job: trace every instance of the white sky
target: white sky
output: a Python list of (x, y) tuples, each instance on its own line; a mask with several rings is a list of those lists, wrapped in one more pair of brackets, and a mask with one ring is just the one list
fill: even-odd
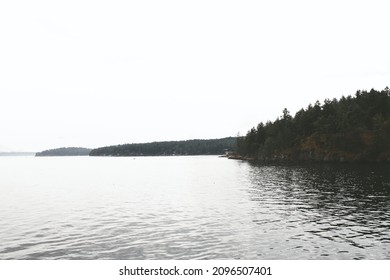
[(267, 1), (224, 0), (134, 1), (31, 1), (3, 0), (0, 4), (0, 151), (36, 151), (65, 146), (95, 147), (126, 143), (234, 136), (239, 132), (243, 134), (261, 121), (275, 120), (286, 106), (292, 114), (316, 100), (352, 95), (359, 89), (382, 89), (390, 84), (390, 42), (389, 1), (332, 1), (271, 0)]

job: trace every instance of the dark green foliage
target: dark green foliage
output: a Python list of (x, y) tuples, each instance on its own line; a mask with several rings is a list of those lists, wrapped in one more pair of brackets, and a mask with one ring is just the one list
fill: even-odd
[(234, 150), (236, 143), (236, 137), (228, 137), (228, 138), (205, 140), (170, 141), (135, 144), (128, 144), (111, 146), (95, 149), (90, 152), (90, 156), (150, 156), (173, 155), (221, 155), (227, 150), (231, 151)]
[(354, 97), (349, 96), (331, 100), (326, 99), (322, 105), (318, 100), (314, 105), (310, 105), (305, 109), (299, 110), (292, 118), (287, 109), (283, 109), (283, 115), (272, 122), (262, 123), (248, 131), (247, 136), (237, 139), (237, 152), (244, 157), (262, 160), (307, 160), (330, 161), (390, 161), (390, 90), (386, 87), (383, 91), (358, 91)]
[(59, 148), (55, 149), (47, 150), (40, 152), (39, 152), (34, 155), (38, 157), (49, 156), (88, 156), (91, 150), (91, 149), (76, 147), (66, 147), (68, 148), (62, 147), (64, 148)]

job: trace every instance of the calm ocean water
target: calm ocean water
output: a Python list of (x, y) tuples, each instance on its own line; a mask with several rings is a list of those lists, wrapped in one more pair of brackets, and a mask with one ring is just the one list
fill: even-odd
[(0, 259), (351, 259), (390, 259), (390, 166), (338, 165), (264, 166), (212, 156), (192, 157), (148, 157), (126, 158), (96, 157), (0, 157)]

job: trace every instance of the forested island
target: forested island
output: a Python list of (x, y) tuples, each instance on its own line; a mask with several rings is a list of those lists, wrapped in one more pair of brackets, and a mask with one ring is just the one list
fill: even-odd
[(272, 122), (261, 123), (249, 130), (245, 137), (229, 137), (218, 139), (199, 139), (180, 141), (169, 141), (115, 145), (93, 149), (71, 147), (48, 150), (36, 153), (36, 156), (153, 156), (180, 155), (221, 155), (234, 152), (232, 158), (253, 160), (265, 162), (284, 162), (307, 161), (330, 162), (390, 162), (390, 90), (387, 86), (384, 90), (357, 91), (354, 96), (341, 97), (340, 99), (325, 99), (322, 105), (318, 100), (314, 105), (310, 104), (306, 109), (301, 109), (293, 117), (288, 110), (284, 109), (282, 115)]
[(232, 151), (236, 145), (236, 137), (226, 137), (228, 138), (216, 139), (212, 139), (204, 140), (200, 139), (181, 141), (169, 141), (145, 143), (140, 143), (117, 145), (98, 148), (91, 151), (89, 155), (92, 156), (153, 156), (176, 155), (221, 155), (228, 151)]
[(314, 105), (310, 105), (305, 109), (299, 110), (293, 118), (287, 109), (283, 109), (283, 114), (273, 122), (261, 123), (249, 130), (246, 136), (237, 138), (237, 154), (235, 158), (251, 159), (265, 162), (269, 161), (273, 162), (278, 161), (284, 162), (293, 161), (347, 162), (390, 162), (390, 91), (387, 86), (384, 90), (357, 91), (354, 97), (349, 96), (331, 100), (327, 99), (321, 104), (318, 100)]
[(36, 157), (53, 156), (88, 156), (91, 151), (91, 149), (78, 147), (64, 147), (60, 148), (47, 150), (42, 151), (35, 154)]

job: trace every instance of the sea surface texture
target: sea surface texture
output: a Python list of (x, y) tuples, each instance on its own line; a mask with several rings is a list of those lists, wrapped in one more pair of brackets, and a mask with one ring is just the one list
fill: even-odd
[(210, 156), (182, 157), (139, 157), (135, 158), (95, 157), (0, 157), (0, 259), (279, 259), (390, 259), (390, 167), (378, 165), (323, 164), (278, 166), (256, 165), (245, 162)]

